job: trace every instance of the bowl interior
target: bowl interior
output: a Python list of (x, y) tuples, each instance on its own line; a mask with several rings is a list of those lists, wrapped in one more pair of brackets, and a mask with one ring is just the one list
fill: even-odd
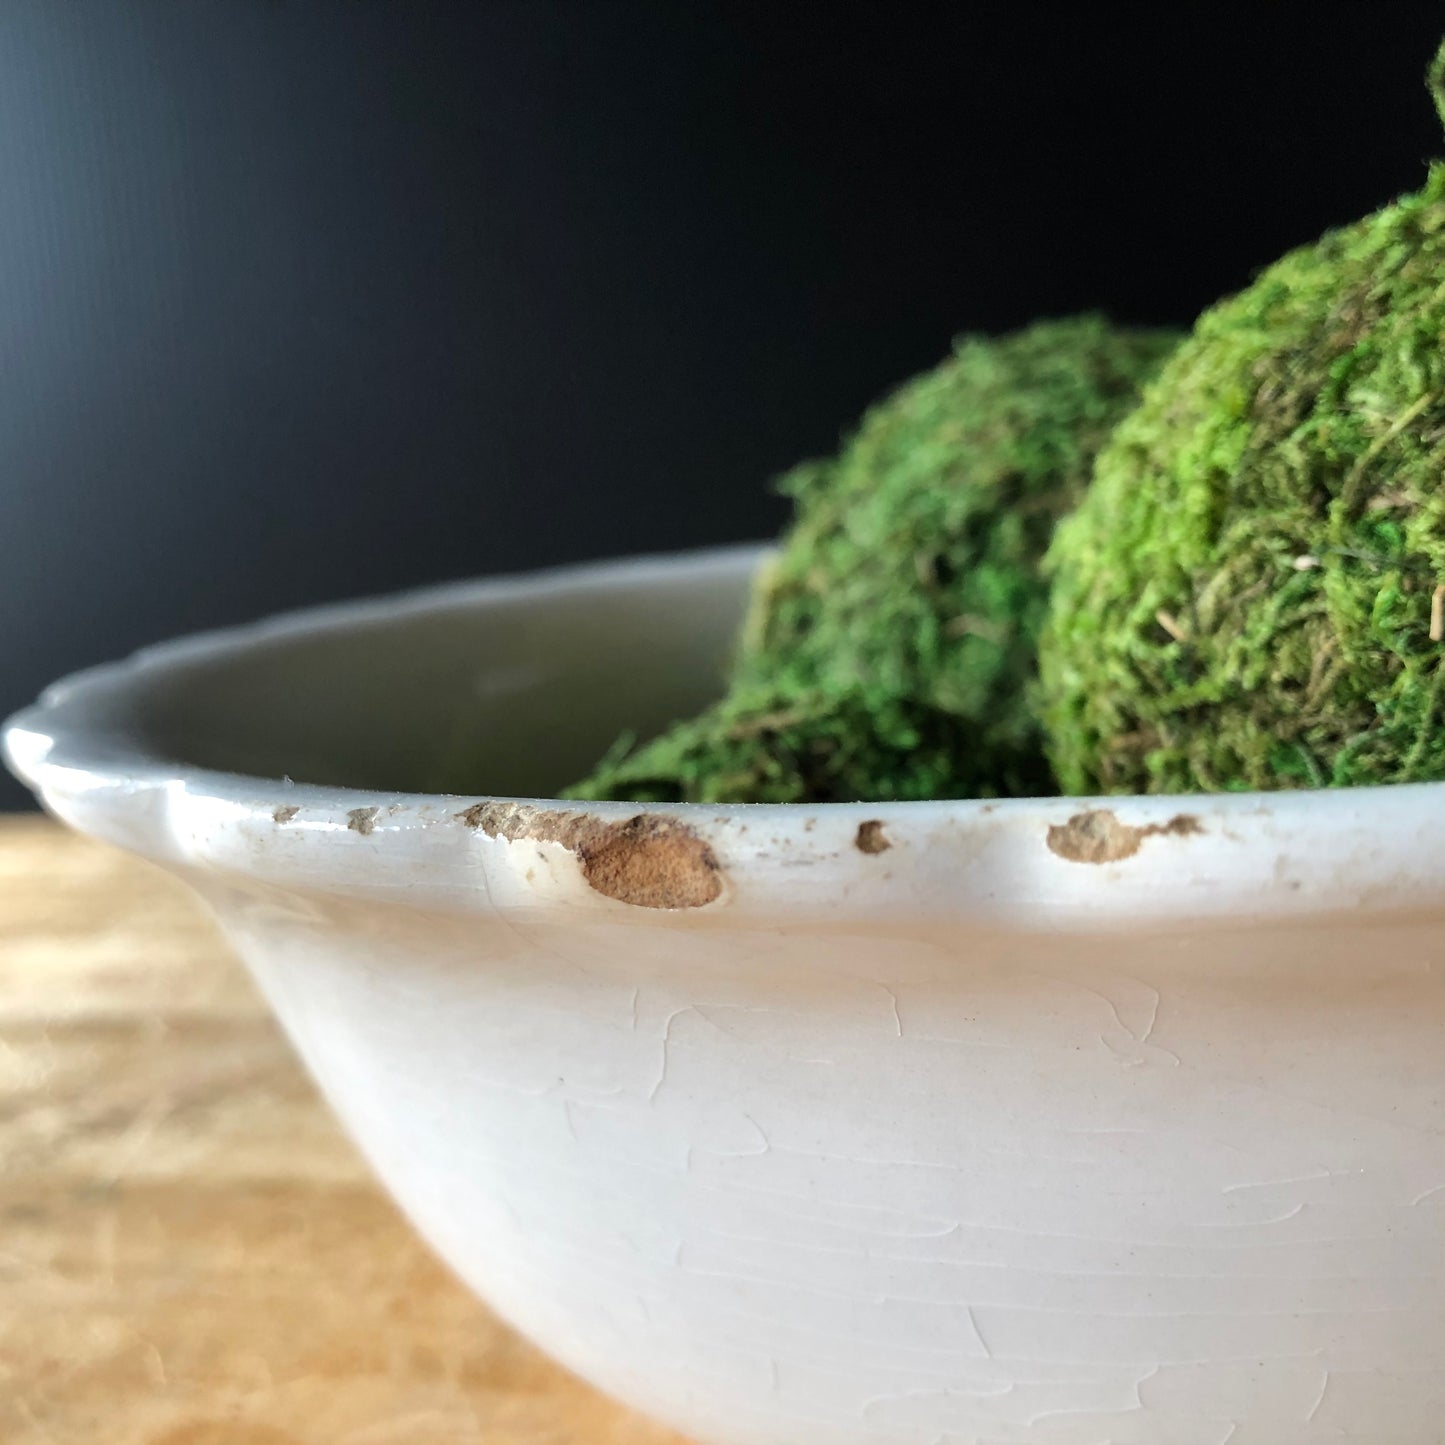
[(152, 652), (141, 683), (129, 680), (125, 731), (150, 757), (221, 771), (388, 792), (547, 795), (582, 777), (624, 730), (647, 736), (717, 697), (758, 554), (749, 549), (699, 555), (694, 566), (647, 562), (454, 587), (305, 614)]

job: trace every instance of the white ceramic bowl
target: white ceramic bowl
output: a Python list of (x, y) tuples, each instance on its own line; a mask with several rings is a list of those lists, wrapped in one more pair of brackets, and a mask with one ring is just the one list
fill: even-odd
[(59, 684), (8, 726), (10, 760), (60, 817), (180, 872), (210, 901), (344, 1122), (425, 1236), (495, 1308), (586, 1378), (704, 1440), (731, 1445), (1438, 1445), (1445, 1432), (1445, 794), (1436, 786), (1268, 796), (811, 807), (587, 807), (482, 797), (545, 792), (585, 767), (625, 722), (650, 726), (696, 707), (714, 689), (755, 553), (731, 551), (472, 585), (324, 610), (160, 648)]

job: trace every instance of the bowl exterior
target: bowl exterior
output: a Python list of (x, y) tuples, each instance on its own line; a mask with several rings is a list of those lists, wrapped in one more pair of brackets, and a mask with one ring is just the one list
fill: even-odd
[[(968, 930), (921, 907), (907, 927), (789, 926), (608, 908), (493, 919), (220, 887), (205, 885), (230, 933), (340, 1115), (421, 1231), (472, 1286), (540, 1345), (603, 1388), (705, 1440), (731, 1445), (906, 1445), (1005, 1441), (1028, 1445), (1324, 1445), (1438, 1445), (1445, 1409), (1445, 1134), (1441, 1134), (1445, 979), (1442, 919), (1152, 931), (1127, 936)], [(549, 843), (526, 865), (540, 871), (572, 864)]]

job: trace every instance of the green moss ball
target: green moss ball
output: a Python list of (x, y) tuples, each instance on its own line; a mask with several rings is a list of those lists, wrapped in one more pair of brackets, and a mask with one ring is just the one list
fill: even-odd
[(1028, 794), (1054, 790), (1028, 695), (1046, 598), (1039, 565), (1059, 517), (1078, 503), (1098, 449), (1179, 338), (1170, 332), (1118, 330), (1092, 316), (1038, 324), (1000, 339), (965, 338), (942, 365), (914, 379), (869, 411), (836, 458), (797, 467), (780, 484), (796, 503), (795, 521), (756, 589), (728, 692), (721, 703), (634, 751), (616, 751), (568, 795), (578, 798), (710, 802), (814, 802)]
[(648, 802), (672, 801), (782, 803), (859, 800), (919, 800), (953, 795), (959, 775), (969, 766), (956, 720), (937, 710), (894, 699), (869, 705), (858, 693), (830, 697), (819, 692), (791, 693), (775, 687), (742, 685), (700, 716), (680, 722), (649, 744), (602, 764), (590, 783), (570, 791), (570, 796)]
[(1067, 793), (1176, 792), (1339, 786), (1445, 778), (1445, 300), (1445, 167), (1434, 167), (1423, 190), (1280, 259), (1243, 292), (1207, 311), (1100, 455), (1088, 498), (1058, 532), (1050, 557), (1052, 600), (1040, 643), (1041, 701), (1052, 762)]

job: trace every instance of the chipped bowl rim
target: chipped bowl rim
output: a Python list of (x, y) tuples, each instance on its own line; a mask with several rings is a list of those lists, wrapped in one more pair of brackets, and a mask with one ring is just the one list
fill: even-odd
[[(127, 710), (154, 680), (197, 660), (236, 657), (285, 639), (345, 632), (383, 618), (662, 582), (732, 576), (743, 586), (767, 548), (747, 545), (626, 558), (439, 585), (289, 611), (248, 624), (191, 634), (64, 677), (2, 725), (5, 759), (51, 811), (77, 828), (181, 870), (212, 869), (284, 887), (298, 887), (297, 848), (305, 849), (305, 886), (368, 898), (395, 894), (435, 906), (532, 909), (577, 904), (641, 911), (594, 888), (549, 893), (523, 887), (524, 866), (560, 851), (582, 868), (587, 858), (557, 830), (559, 817), (619, 829), (638, 819), (670, 819), (716, 857), (725, 884), (696, 906), (648, 908), (653, 915), (736, 913), (885, 920), (923, 913), (954, 922), (1025, 929), (1153, 928), (1166, 923), (1429, 911), (1445, 904), (1445, 796), (1439, 783), (1277, 793), (819, 804), (649, 804), (379, 791), (217, 771), (150, 750)], [(418, 868), (449, 867), (450, 883), (418, 884)], [(476, 862), (476, 872), (455, 873), (458, 850)]]

